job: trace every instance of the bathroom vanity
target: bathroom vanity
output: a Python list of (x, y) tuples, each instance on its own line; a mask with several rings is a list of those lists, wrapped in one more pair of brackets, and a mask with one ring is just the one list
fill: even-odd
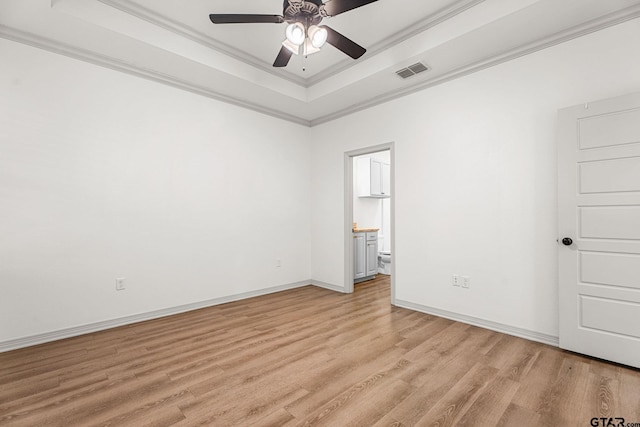
[(354, 283), (372, 279), (375, 277), (378, 269), (378, 228), (372, 229), (353, 229), (354, 249)]

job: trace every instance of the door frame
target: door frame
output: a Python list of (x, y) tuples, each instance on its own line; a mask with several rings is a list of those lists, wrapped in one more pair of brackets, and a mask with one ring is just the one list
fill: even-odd
[(354, 195), (353, 188), (353, 158), (358, 156), (365, 155), (388, 150), (390, 151), (390, 183), (391, 195), (390, 199), (391, 259), (391, 304), (395, 306), (395, 272), (396, 268), (395, 221), (395, 142), (386, 143), (350, 151), (344, 153), (344, 204), (345, 208), (344, 217), (344, 293), (354, 293), (353, 264), (353, 240), (352, 236), (353, 222), (353, 199)]

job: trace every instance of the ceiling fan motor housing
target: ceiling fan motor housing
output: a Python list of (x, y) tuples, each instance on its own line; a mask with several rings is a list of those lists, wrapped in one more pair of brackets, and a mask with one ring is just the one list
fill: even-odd
[(312, 25), (317, 25), (322, 21), (323, 17), (321, 14), (321, 7), (323, 4), (323, 0), (284, 0), (283, 9), (283, 14), (286, 22), (290, 23), (299, 22), (305, 25), (307, 28)]

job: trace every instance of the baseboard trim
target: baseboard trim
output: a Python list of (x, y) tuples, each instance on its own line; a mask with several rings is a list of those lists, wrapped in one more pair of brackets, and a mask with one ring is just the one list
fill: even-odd
[(402, 300), (396, 300), (396, 306), (421, 312), (476, 326), (502, 333), (557, 347), (559, 346), (559, 337), (537, 332), (500, 323), (465, 315)]
[(305, 286), (311, 285), (313, 281), (307, 280), (298, 282), (261, 289), (193, 303), (127, 316), (110, 320), (102, 321), (73, 327), (0, 342), (0, 353), (45, 343), (90, 333), (163, 317), (169, 316), (208, 307), (268, 294), (279, 292)]
[[(339, 286), (316, 280), (306, 280), (223, 297), (132, 315), (110, 320), (92, 323), (5, 341), (0, 343), (0, 353), (45, 343), (99, 331), (146, 321), (231, 302), (274, 293), (310, 285), (345, 294), (344, 288)], [(401, 307), (492, 330), (514, 336), (558, 347), (560, 342), (558, 337), (511, 326), (474, 317), (460, 314), (403, 300), (396, 300), (395, 305)]]
[(342, 287), (324, 282), (316, 280), (311, 280), (310, 283), (314, 286), (320, 287), (326, 289), (337, 292), (344, 293), (345, 293), (345, 291), (344, 287)]

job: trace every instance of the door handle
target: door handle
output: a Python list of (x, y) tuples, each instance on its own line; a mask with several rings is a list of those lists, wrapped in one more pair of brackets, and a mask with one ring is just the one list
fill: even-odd
[(573, 244), (573, 240), (572, 239), (568, 237), (564, 237), (562, 240), (562, 244), (566, 246), (569, 246)]

